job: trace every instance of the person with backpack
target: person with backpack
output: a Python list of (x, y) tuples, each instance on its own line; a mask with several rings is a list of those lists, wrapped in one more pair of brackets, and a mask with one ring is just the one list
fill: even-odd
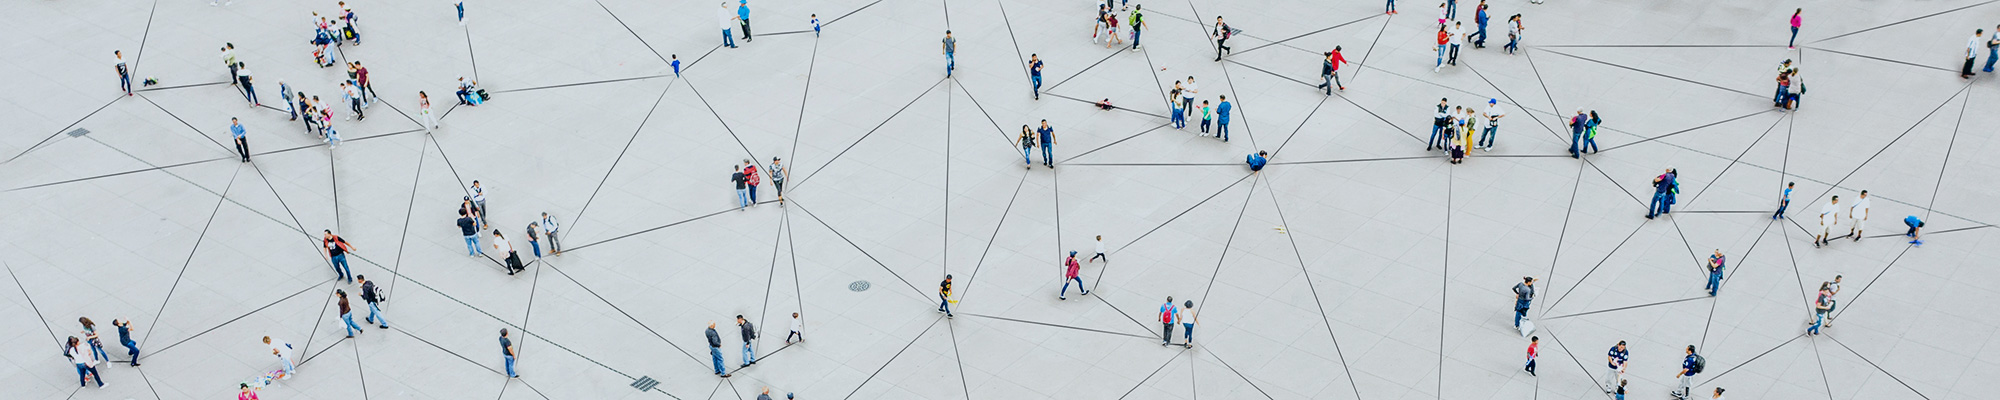
[(1697, 353), (1695, 345), (1688, 345), (1686, 349), (1687, 356), (1684, 358), (1682, 367), (1678, 373), (1679, 385), (1679, 389), (1671, 394), (1674, 396), (1683, 400), (1687, 399), (1691, 393), (1693, 375), (1703, 372), (1705, 365), (1705, 359)]
[(502, 328), (499, 333), (499, 343), (502, 349), (506, 373), (510, 379), (514, 379), (519, 378), (515, 368), (516, 361), (518, 353), (512, 341), (508, 338), (509, 334), (507, 328)]
[(1232, 37), (1234, 32), (1223, 20), (1222, 16), (1217, 16), (1211, 34), (1216, 40), (1216, 46), (1217, 50), (1215, 62), (1219, 62), (1225, 53), (1233, 53), (1232, 49), (1226, 45), (1226, 41)]
[(526, 236), (531, 246), (531, 250), (535, 257), (540, 258), (542, 257), (542, 253), (540, 244), (538, 228), (538, 223), (531, 221), (525, 230)]
[(753, 207), (758, 203), (757, 198), (757, 189), (761, 182), (761, 178), (757, 171), (758, 169), (752, 160), (746, 159), (742, 162), (744, 162), (743, 172), (745, 175), (747, 190), (749, 197), (749, 202)]
[(1672, 168), (1667, 168), (1663, 174), (1656, 177), (1652, 182), (1655, 192), (1649, 205), (1649, 209), (1646, 218), (1650, 220), (1658, 216), (1669, 213), (1669, 199), (1670, 192), (1674, 190), (1676, 183), (1677, 175)]
[(340, 236), (332, 234), (330, 230), (323, 230), (323, 243), (324, 249), (336, 274), (336, 278), (346, 278), (351, 285), (354, 281), (353, 275), (345, 256), (347, 252), (353, 251), (351, 245)]
[(786, 167), (782, 163), (781, 157), (773, 157), (769, 168), (771, 170), (765, 173), (770, 176), (770, 180), (774, 187), (774, 194), (780, 207), (784, 207), (783, 185), (788, 172)]
[(755, 351), (753, 346), (754, 341), (757, 337), (757, 332), (753, 324), (746, 319), (741, 315), (737, 315), (736, 318), (740, 331), (743, 342), (743, 363), (738, 367), (746, 367), (756, 363)]
[(1494, 143), (1497, 132), (1499, 126), (1498, 121), (1505, 116), (1506, 111), (1497, 104), (1497, 99), (1489, 99), (1488, 106), (1481, 112), (1487, 121), (1486, 125), (1475, 147), (1486, 151), (1490, 151)]
[(1081, 295), (1088, 295), (1089, 291), (1084, 288), (1084, 285), (1079, 276), (1080, 266), (1076, 256), (1077, 251), (1071, 251), (1068, 256), (1063, 261), (1066, 270), (1064, 285), (1059, 295), (1059, 300), (1066, 300), (1066, 295), (1067, 289), (1072, 281), (1074, 282), (1079, 289)]
[(1135, 5), (1128, 20), (1128, 24), (1131, 31), (1132, 38), (1131, 51), (1136, 51), (1140, 50), (1140, 41), (1142, 28), (1147, 27), (1143, 19), (1142, 5)]
[(1163, 326), (1163, 338), (1162, 347), (1166, 346), (1170, 344), (1174, 325), (1180, 321), (1179, 311), (1171, 296), (1168, 296), (1165, 303), (1160, 307), (1159, 319)]
[(386, 324), (386, 319), (380, 312), (378, 303), (387, 299), (381, 291), (372, 281), (368, 280), (363, 276), (355, 276), (360, 283), (360, 296), (367, 304), (370, 314), (364, 320), (373, 324), (377, 324), (379, 328), (385, 329), (389, 328)]

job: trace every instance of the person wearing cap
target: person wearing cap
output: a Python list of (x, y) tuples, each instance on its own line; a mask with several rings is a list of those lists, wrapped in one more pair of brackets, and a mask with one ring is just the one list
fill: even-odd
[(1070, 251), (1068, 256), (1063, 261), (1066, 267), (1065, 282), (1062, 290), (1059, 294), (1059, 300), (1066, 300), (1067, 289), (1073, 280), (1079, 289), (1082, 295), (1088, 295), (1089, 291), (1084, 288), (1079, 276), (1080, 264), (1077, 259), (1077, 251)]
[(949, 308), (952, 281), (952, 276), (948, 273), (940, 284), (939, 293), (941, 301), (938, 311), (947, 314), (948, 318), (953, 316)]
[(1497, 99), (1489, 99), (1488, 106), (1482, 111), (1482, 115), (1487, 119), (1487, 123), (1481, 134), (1479, 141), (1475, 147), (1490, 152), (1499, 126), (1498, 122), (1507, 112), (1497, 104)]

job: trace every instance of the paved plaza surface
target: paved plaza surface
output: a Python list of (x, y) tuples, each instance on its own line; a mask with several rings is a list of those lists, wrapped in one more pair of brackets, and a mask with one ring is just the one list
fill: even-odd
[[(1970, 31), (2000, 22), (1995, 1), (1492, 1), (1491, 42), (1434, 73), (1437, 6), (1408, 0), (1391, 16), (1376, 1), (1147, 1), (1141, 52), (1090, 41), (1091, 1), (752, 0), (755, 40), (719, 48), (717, 1), (468, 1), (463, 27), (448, 1), (352, 1), (364, 43), (337, 48), (337, 58), (366, 64), (381, 97), (363, 121), (333, 120), (345, 142), (331, 149), (285, 114), (277, 81), (337, 105), (344, 71), (314, 66), (311, 12), (334, 15), (335, 1), (16, 1), (0, 3), (0, 122), (0, 265), (0, 397), (12, 399), (222, 399), (242, 382), (280, 365), (258, 338), (269, 335), (297, 345), (298, 375), (261, 390), (264, 399), (750, 399), (765, 387), (805, 399), (1117, 399), (1597, 399), (1606, 348), (1629, 340), (1631, 398), (1666, 398), (1686, 345), (1698, 345), (1708, 364), (1695, 381), (1700, 399), (1719, 386), (1735, 399), (1987, 399), (2000, 374), (2000, 318), (1985, 310), (2000, 299), (1996, 189), (2000, 88), (1990, 75), (1957, 77)], [(360, 290), (334, 278), (317, 239), (327, 229), (352, 242), (351, 265), (386, 290), (389, 328), (345, 338), (331, 292)], [(1509, 109), (1495, 147), (1456, 165), (1422, 147), (1436, 101)], [(486, 188), (491, 219), (530, 265), (510, 276), (495, 257), (467, 257), (454, 212), (474, 179)], [(1199, 82), (1198, 102), (1226, 95), (1235, 106), (1229, 143), (1168, 126), (1166, 92), (1190, 75)], [(79, 315), (97, 320), (113, 362), (98, 366), (108, 388), (80, 388), (57, 342), (80, 334)], [(1820, 209), (1837, 194), (1846, 206), (1863, 189), (1874, 201), (1864, 238), (1814, 248)], [(782, 207), (766, 181), (757, 206), (737, 212), (729, 166), (779, 158), (790, 168)], [(1528, 341), (1512, 328), (1514, 286), (1524, 275), (1541, 279), (1530, 314), (1541, 340), (1538, 377), (1521, 370)], [(1196, 303), (1195, 346), (1160, 347), (1159, 309), (1167, 297)], [(1056, 129), (1055, 167), (1023, 168), (1016, 127), (1046, 120)], [(1601, 113), (1601, 152), (1573, 160), (1563, 119), (1579, 108)], [(544, 211), (562, 221), (563, 256), (533, 257), (521, 232)], [(265, 107), (250, 107), (228, 80), (216, 50), (227, 42), (253, 71)], [(1778, 62), (1791, 58), (1810, 84), (1796, 112), (1771, 106)], [(1674, 214), (1645, 219), (1651, 178), (1672, 166), (1682, 182)], [(1843, 274), (1836, 325), (1806, 336), (1815, 289)], [(1058, 299), (1066, 253), (1089, 259), (1101, 234), (1110, 258), (1080, 268), (1091, 294)], [(1318, 91), (1321, 53), (1342, 45), (1344, 92)], [(759, 363), (741, 370), (737, 314), (760, 326)], [(133, 320), (144, 366), (130, 367), (108, 321)], [(714, 376), (702, 332), (716, 322), (732, 377)], [(115, 49), (150, 86), (124, 97), (111, 66)], [(1720, 250), (1730, 261), (1719, 296), (1704, 292), (1706, 256)], [(496, 344), (499, 329), (512, 330), (521, 379), (507, 380)], [(1238, 30), (1222, 63), (1206, 35), (1217, 14)], [(461, 75), (493, 94), (479, 107), (452, 105)], [(1506, 55), (1504, 18), (1520, 13), (1526, 30), (1520, 52)], [(1043, 96), (1035, 100), (1023, 66), (1031, 53), (1046, 62)], [(942, 275), (953, 274), (956, 319), (935, 312)], [(229, 118), (246, 126), (253, 162), (236, 162)], [(424, 130), (416, 92), (430, 94), (442, 127)], [(1902, 218), (1924, 218), (1926, 245), (1907, 245)], [(1798, 184), (1786, 219), (1770, 219), (1784, 182)], [(1806, 6), (1798, 49), (1787, 49), (1788, 17)], [(1274, 153), (1269, 167), (1253, 175), (1241, 160), (1258, 149)], [(956, 72), (946, 79), (943, 31), (957, 38)], [(785, 344), (791, 313), (803, 315), (805, 342)], [(1457, 16), (1472, 30), (1473, 1), (1463, 0)]]

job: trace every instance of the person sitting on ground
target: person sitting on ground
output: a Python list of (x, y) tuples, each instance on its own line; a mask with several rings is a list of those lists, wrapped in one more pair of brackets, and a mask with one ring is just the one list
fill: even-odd
[(471, 106), (477, 106), (483, 103), (485, 97), (476, 86), (476, 80), (469, 81), (463, 77), (459, 77), (459, 88), (456, 93), (462, 103)]
[(1105, 110), (1110, 110), (1114, 108), (1111, 102), (1107, 97), (1099, 102), (1096, 103), (1096, 107)]
[(1268, 152), (1259, 150), (1257, 153), (1251, 154), (1246, 156), (1246, 162), (1254, 173), (1261, 171), (1261, 169), (1265, 167), (1268, 161)]

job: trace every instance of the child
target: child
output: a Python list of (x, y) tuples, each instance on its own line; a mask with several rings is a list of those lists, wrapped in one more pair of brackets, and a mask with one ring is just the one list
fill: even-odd
[(1789, 204), (1790, 199), (1789, 197), (1794, 187), (1795, 182), (1788, 182), (1782, 193), (1781, 203), (1776, 212), (1772, 216), (1772, 220), (1781, 219), (1785, 211)]
[(1173, 125), (1175, 129), (1183, 129), (1186, 124), (1185, 111), (1180, 103), (1172, 101), (1180, 97), (1181, 89), (1177, 88), (1170, 91), (1168, 99), (1171, 112), (1170, 121)]
[(1627, 380), (1620, 380), (1618, 385), (1614, 392), (1614, 400), (1625, 400), (1626, 389), (1625, 388), (1627, 384)]
[(1212, 119), (1211, 108), (1208, 100), (1203, 100), (1200, 108), (1202, 116), (1200, 127), (1200, 131), (1204, 137), (1208, 135)]
[(1095, 255), (1087, 261), (1094, 262), (1101, 258), (1105, 260), (1108, 264), (1108, 258), (1106, 255), (1106, 248), (1101, 235), (1097, 235), (1095, 245)]
[(1532, 376), (1535, 376), (1536, 362), (1536, 358), (1538, 354), (1538, 348), (1539, 340), (1538, 336), (1531, 337), (1531, 343), (1527, 349), (1527, 362), (1524, 369)]
[(792, 313), (792, 318), (790, 328), (790, 332), (786, 338), (786, 343), (788, 344), (793, 343), (793, 337), (797, 337), (799, 342), (803, 342), (802, 329), (802, 321), (798, 312)]
[(1095, 104), (1097, 107), (1103, 110), (1110, 110), (1114, 108), (1109, 99), (1106, 98)]

